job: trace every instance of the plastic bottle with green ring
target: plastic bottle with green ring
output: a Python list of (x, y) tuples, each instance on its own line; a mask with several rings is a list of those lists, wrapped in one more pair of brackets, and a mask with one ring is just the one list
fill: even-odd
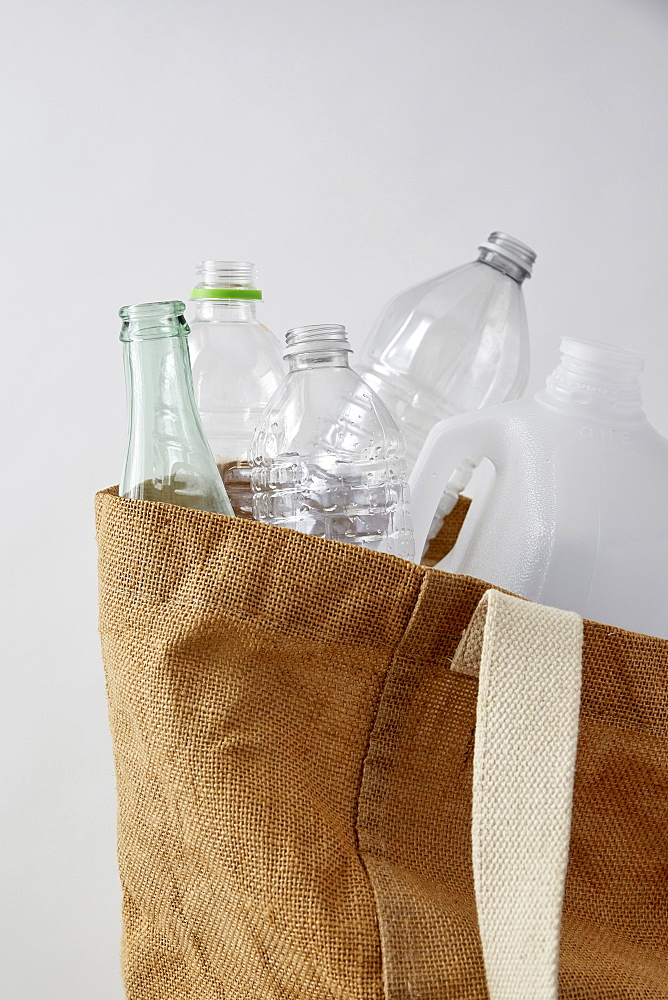
[(268, 402), (285, 374), (278, 338), (256, 318), (256, 304), (263, 294), (256, 284), (255, 264), (237, 261), (203, 261), (197, 265), (198, 281), (191, 294), (193, 309), (190, 342), (195, 397), (203, 425), (235, 514), (242, 517), (252, 518), (252, 499), (248, 461), (248, 448), (256, 426)]

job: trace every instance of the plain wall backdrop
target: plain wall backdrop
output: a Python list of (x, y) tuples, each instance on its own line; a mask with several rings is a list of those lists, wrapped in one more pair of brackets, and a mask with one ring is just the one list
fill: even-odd
[(97, 631), (92, 493), (118, 481), (124, 441), (125, 403), (117, 311), (125, 303), (188, 296), (200, 258), (255, 260), (266, 299), (258, 313), (281, 337), (289, 325), (344, 322), (358, 346), (380, 308), (394, 292), (475, 257), (477, 244), (499, 228), (530, 244), (539, 253), (533, 278), (525, 286), (533, 354), (529, 391), (537, 389), (557, 360), (559, 334), (570, 333), (637, 349), (648, 357), (643, 385), (648, 417), (668, 436), (667, 131), (668, 7), (659, 0), (315, 0), (50, 2), (5, 0), (1, 13), (2, 137), (3, 420), (1, 861), (3, 995), (14, 1000), (119, 1000), (120, 892), (116, 868), (114, 779)]

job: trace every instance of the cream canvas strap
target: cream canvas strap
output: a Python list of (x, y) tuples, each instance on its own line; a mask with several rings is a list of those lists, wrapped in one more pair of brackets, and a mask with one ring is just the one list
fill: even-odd
[(476, 903), (490, 1000), (557, 1000), (559, 947), (563, 895), (568, 858), (573, 784), (579, 720), (583, 626), (580, 616), (490, 590), (483, 596), (456, 653), (453, 669), (472, 674), (480, 668), (473, 773), (472, 849)]

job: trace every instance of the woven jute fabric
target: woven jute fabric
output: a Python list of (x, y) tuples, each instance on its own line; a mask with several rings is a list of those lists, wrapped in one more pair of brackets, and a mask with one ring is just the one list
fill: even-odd
[[(123, 969), (128, 1000), (380, 1000), (386, 998), (485, 1000), (488, 996), (476, 913), (471, 848), (472, 774), (478, 680), (452, 662), (487, 584), (411, 564), (395, 558), (243, 520), (149, 502), (125, 500), (109, 489), (96, 497), (100, 585), (100, 625), (117, 775), (119, 864), (123, 895)], [(580, 718), (560, 956), (559, 997), (570, 1000), (667, 1000), (668, 988), (668, 643), (585, 621)]]

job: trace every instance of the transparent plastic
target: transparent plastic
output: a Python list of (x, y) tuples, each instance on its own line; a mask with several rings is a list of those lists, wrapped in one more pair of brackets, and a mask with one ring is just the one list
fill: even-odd
[(533, 400), (516, 401), (442, 422), (431, 431), (411, 478), (416, 545), (420, 553), (444, 484), (464, 455), (486, 456), (494, 464), (494, 482), (485, 500), (472, 504), (456, 545), (439, 567), (480, 578), (519, 595), (627, 629), (668, 639), (668, 516), (668, 441), (650, 426), (642, 410), (638, 376), (644, 363), (641, 355), (592, 341), (562, 338), (562, 361)]
[(348, 364), (349, 345), (344, 327), (332, 325), (297, 328), (288, 332), (286, 355), (291, 369), (270, 402), (258, 426), (251, 447), (252, 484), (254, 516), (259, 521), (412, 559), (414, 555), (403, 436), (385, 406)]
[[(389, 302), (369, 334), (356, 368), (389, 409), (406, 435), (408, 465), (411, 470), (432, 426), (447, 417), (518, 398), (526, 386), (529, 368), (529, 346), (526, 314), (521, 284), (531, 273), (536, 254), (523, 243), (497, 231), (481, 247), (478, 259), (402, 292)], [(447, 487), (438, 522), (453, 508), (475, 465), (466, 462)]]
[(187, 338), (189, 330), (184, 317), (185, 303), (173, 301), (141, 304), (122, 308), (119, 313), (123, 321), (120, 338), (123, 343), (128, 408), (126, 453), (119, 491), (122, 497), (157, 501), (229, 515), (233, 513), (202, 428), (194, 397)]
[(262, 296), (255, 283), (255, 267), (251, 263), (232, 261), (204, 261), (197, 266), (199, 281), (193, 290), (194, 316), (190, 341), (195, 395), (204, 428), (236, 515), (244, 517), (252, 517), (252, 499), (248, 450), (257, 422), (284, 375), (279, 339), (256, 319), (256, 303)]

